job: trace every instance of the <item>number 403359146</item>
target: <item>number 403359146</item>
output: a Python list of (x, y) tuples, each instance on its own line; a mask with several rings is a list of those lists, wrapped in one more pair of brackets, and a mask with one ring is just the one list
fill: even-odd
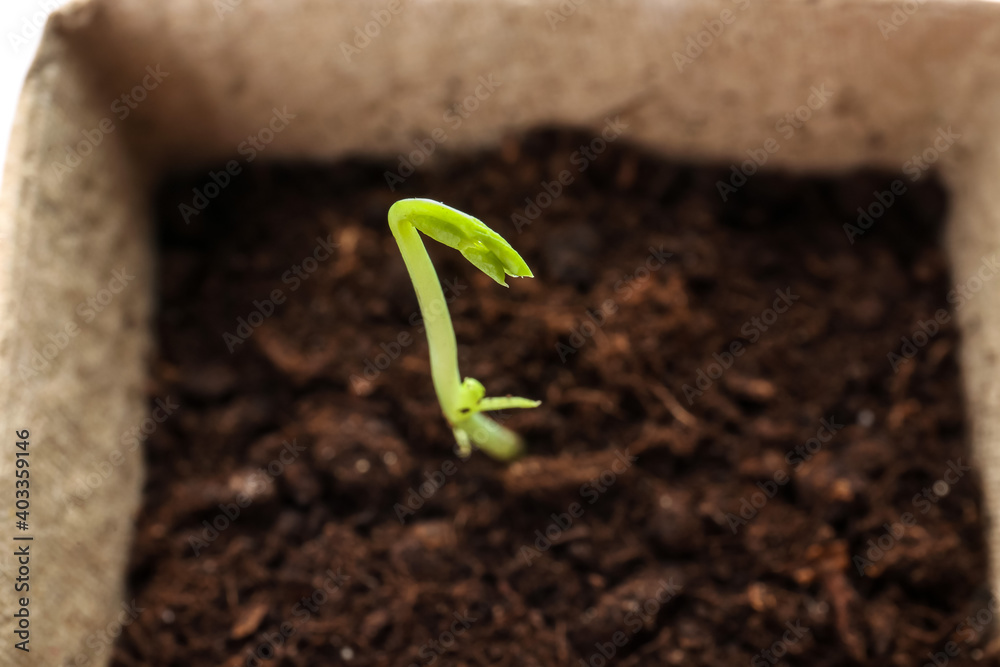
[(16, 486), (16, 515), (20, 522), (27, 522), (29, 503), (29, 450), (28, 452), (30, 434), (28, 429), (16, 431), (17, 440), (15, 444), (16, 450), (15, 466)]

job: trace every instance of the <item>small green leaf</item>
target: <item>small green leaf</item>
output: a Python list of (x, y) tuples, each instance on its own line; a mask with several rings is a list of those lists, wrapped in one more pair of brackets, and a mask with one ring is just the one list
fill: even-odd
[[(505, 274), (514, 277), (534, 277), (524, 260), (502, 237), (476, 218), (442, 203), (427, 199), (414, 198), (399, 201), (390, 208), (389, 215), (393, 216), (393, 208), (399, 216), (401, 210), (406, 210), (405, 217), (414, 227), (431, 238), (460, 251), (467, 260), (498, 283), (506, 287)], [(405, 203), (405, 208), (396, 209)]]
[(481, 245), (464, 242), (458, 248), (464, 257), (477, 268), (503, 286), (507, 287), (505, 279), (505, 270), (498, 257), (485, 248)]
[(479, 403), (479, 409), (482, 411), (497, 411), (516, 408), (532, 408), (540, 406), (542, 401), (518, 397), (507, 396), (509, 397), (497, 397), (483, 398)]

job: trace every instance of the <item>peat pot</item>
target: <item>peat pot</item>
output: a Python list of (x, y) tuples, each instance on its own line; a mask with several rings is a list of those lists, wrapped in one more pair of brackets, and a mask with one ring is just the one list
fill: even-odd
[[(332, 3), (321, 0), (81, 0), (51, 15), (21, 98), (5, 171), (0, 222), (0, 383), (4, 453), (0, 458), (0, 499), (14, 498), (15, 432), (30, 431), (31, 509), (31, 653), (11, 650), (8, 620), (0, 664), (64, 665), (87, 649), (86, 638), (123, 614), (124, 575), (144, 478), (141, 448), (121, 448), (121, 434), (149, 416), (144, 386), (152, 340), (154, 234), (150, 219), (152, 189), (167, 170), (225, 165), (227, 160), (332, 160), (350, 155), (407, 156), (443, 142), (451, 152), (495, 145), (505, 134), (545, 124), (581, 127), (597, 135), (620, 118), (631, 140), (672, 158), (733, 165), (731, 185), (756, 168), (833, 173), (868, 166), (891, 171), (937, 169), (952, 197), (945, 242), (955, 282), (972, 276), (1000, 246), (1000, 6), (992, 2), (841, 0), (822, 2), (731, 0), (362, 0)], [(994, 556), (992, 590), (1000, 592), (996, 564), (1000, 540), (1000, 297), (986, 289), (958, 313), (963, 343), (960, 355), (973, 449), (990, 513), (987, 541)], [(75, 471), (92, 461), (110, 461), (114, 477), (84, 499), (72, 499), (66, 488)], [(2, 549), (0, 616), (10, 620), (19, 608), (10, 586), (18, 564), (13, 548)], [(457, 129), (442, 122), (442, 112), (458, 103), (476, 107), (474, 119)], [(792, 137), (781, 127), (796, 120), (809, 119)], [(88, 321), (82, 314), (92, 307), (102, 312)], [(88, 664), (106, 663), (108, 650)]]

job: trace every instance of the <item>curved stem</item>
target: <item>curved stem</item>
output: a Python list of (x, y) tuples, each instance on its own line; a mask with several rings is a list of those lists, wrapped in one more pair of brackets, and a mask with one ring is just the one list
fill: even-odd
[(473, 444), (495, 458), (508, 461), (521, 453), (522, 441), (519, 435), (480, 413), (485, 410), (536, 407), (540, 402), (517, 397), (485, 398), (483, 385), (470, 377), (463, 384), (458, 367), (457, 343), (447, 304), (438, 276), (420, 236), (420, 230), (439, 241), (459, 250), (473, 264), (500, 284), (506, 287), (505, 275), (529, 278), (532, 274), (522, 258), (498, 235), (479, 220), (432, 200), (411, 199), (396, 202), (389, 210), (388, 217), (390, 228), (397, 242), (416, 292), (428, 340), (433, 384), (444, 415), (453, 430), (462, 456), (469, 455)]
[(396, 240), (413, 283), (422, 315), (428, 341), (433, 385), (446, 418), (452, 425), (460, 419), (457, 409), (460, 375), (458, 367), (457, 343), (446, 300), (434, 267), (417, 230), (392, 206), (388, 216), (390, 228)]

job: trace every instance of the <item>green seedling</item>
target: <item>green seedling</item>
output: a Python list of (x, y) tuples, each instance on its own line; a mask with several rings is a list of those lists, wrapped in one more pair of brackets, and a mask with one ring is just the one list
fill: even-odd
[(462, 457), (470, 456), (473, 443), (492, 457), (510, 461), (521, 453), (524, 444), (520, 436), (481, 413), (512, 408), (534, 408), (541, 402), (518, 397), (485, 397), (484, 385), (472, 378), (460, 380), (456, 338), (440, 282), (418, 231), (460, 252), (471, 263), (502, 286), (507, 287), (505, 277), (534, 277), (522, 258), (507, 242), (478, 219), (433, 200), (415, 198), (401, 200), (392, 205), (388, 213), (389, 226), (398, 244), (417, 296), (428, 339), (433, 384), (444, 415), (452, 429)]

